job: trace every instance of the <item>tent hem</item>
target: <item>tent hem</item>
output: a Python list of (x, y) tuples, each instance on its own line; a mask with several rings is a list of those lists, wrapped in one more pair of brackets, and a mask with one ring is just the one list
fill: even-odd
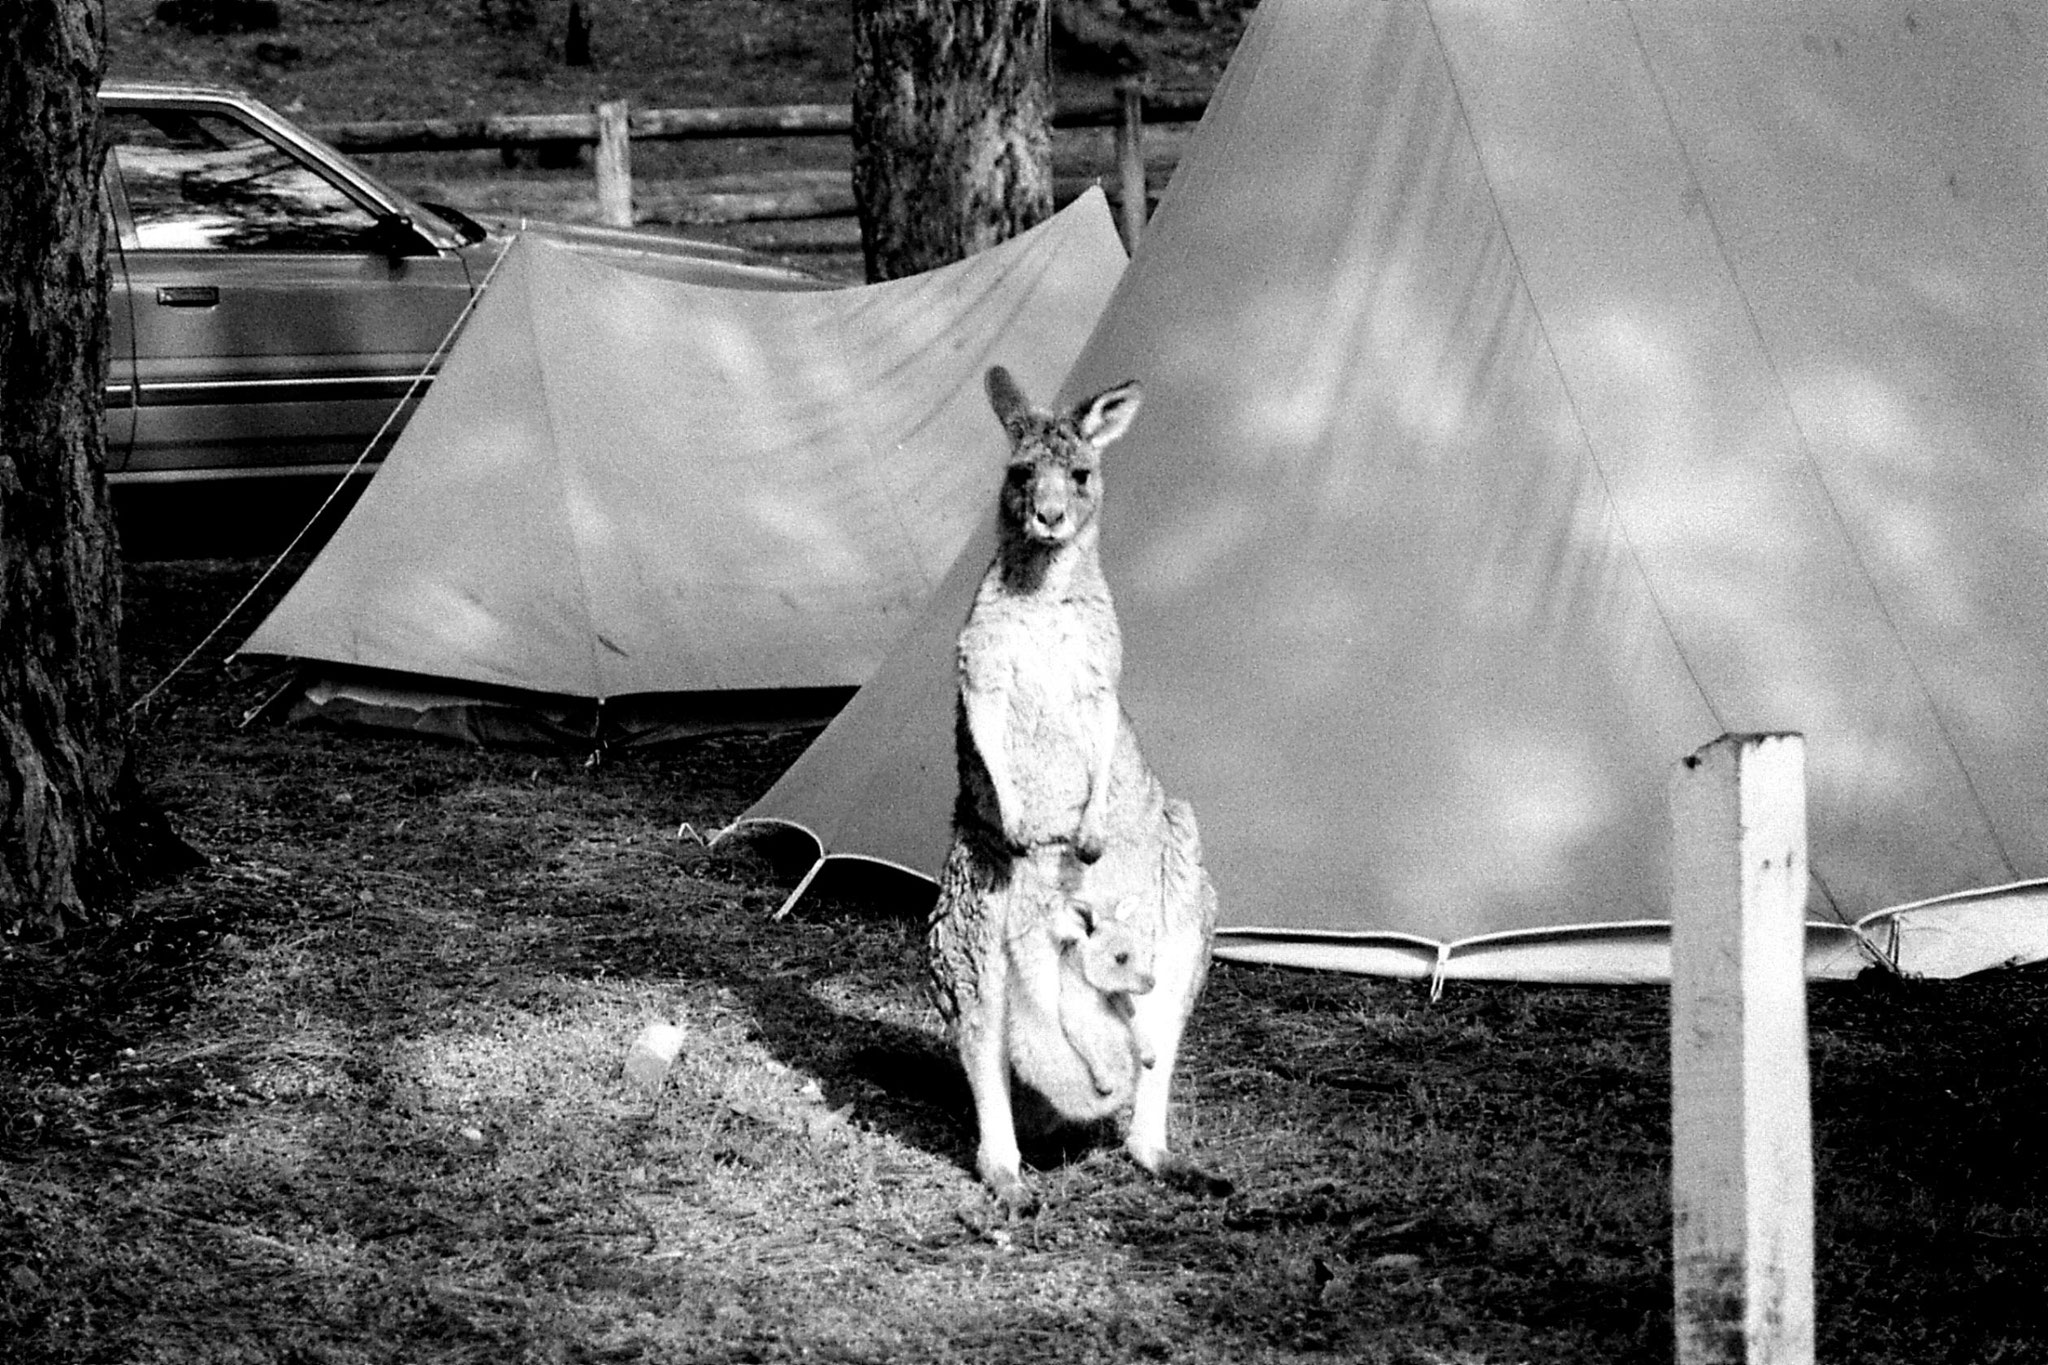
[(714, 733), (820, 728), (853, 696), (852, 687), (767, 688), (635, 693), (599, 698), (550, 693), (470, 680), (439, 678), (316, 661), (302, 664), (289, 696), (264, 709), (267, 715), (281, 711), (286, 722), (393, 731), (483, 746), (533, 749), (649, 747)]

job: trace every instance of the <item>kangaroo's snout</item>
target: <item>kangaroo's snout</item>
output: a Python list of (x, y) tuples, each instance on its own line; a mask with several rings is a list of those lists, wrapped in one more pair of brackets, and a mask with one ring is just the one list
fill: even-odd
[(1032, 482), (1029, 492), (1026, 526), (1027, 534), (1042, 541), (1053, 541), (1064, 538), (1076, 521), (1072, 494), (1063, 471), (1042, 470)]
[(1155, 985), (1155, 975), (1139, 954), (1128, 948), (1120, 948), (1110, 955), (1116, 973), (1123, 984), (1122, 988), (1127, 994), (1140, 995), (1149, 993)]

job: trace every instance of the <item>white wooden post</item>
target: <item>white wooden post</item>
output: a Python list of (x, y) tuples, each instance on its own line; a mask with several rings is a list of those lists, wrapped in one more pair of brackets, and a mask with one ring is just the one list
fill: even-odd
[(1687, 758), (1672, 782), (1672, 1110), (1673, 1258), (1676, 1358), (1680, 1365), (1810, 1365), (1813, 1360), (1813, 1187), (1804, 940), (1805, 898), (1808, 875), (1803, 738), (1796, 734), (1724, 736)]
[(619, 100), (600, 103), (595, 106), (598, 140), (593, 158), (599, 219), (605, 225), (630, 228), (634, 221), (627, 101)]
[(1133, 79), (1119, 83), (1122, 111), (1115, 135), (1116, 151), (1120, 174), (1121, 223), (1127, 251), (1136, 251), (1148, 217), (1148, 192), (1143, 154), (1143, 93), (1141, 81)]

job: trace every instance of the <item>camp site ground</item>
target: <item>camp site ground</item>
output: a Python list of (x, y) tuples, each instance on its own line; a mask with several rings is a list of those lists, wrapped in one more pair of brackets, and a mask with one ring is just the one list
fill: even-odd
[[(286, 727), (235, 728), (271, 680), (228, 673), (215, 650), (195, 683), (146, 724), (152, 779), (213, 865), (147, 898), (133, 926), (97, 946), (93, 976), (46, 988), (10, 956), (10, 1049), (0, 1117), (4, 1358), (27, 1360), (775, 1360), (1636, 1362), (1669, 1359), (1667, 1012), (1661, 990), (1452, 983), (1435, 1002), (1419, 983), (1219, 963), (1191, 1034), (1174, 1139), (1238, 1185), (1230, 1201), (1197, 1201), (1142, 1181), (1117, 1151), (1033, 1153), (1046, 1210), (1025, 1227), (999, 1224), (970, 1174), (965, 1102), (918, 988), (919, 906), (900, 886), (828, 885), (785, 921), (770, 918), (793, 881), (765, 849), (708, 856), (675, 836), (679, 819), (714, 828), (767, 788), (801, 741), (749, 735), (606, 761)], [(2030, 968), (1944, 983), (1826, 982), (1812, 990), (1820, 1360), (2039, 1360), (2045, 978)], [(129, 667), (156, 677), (240, 595), (256, 564), (141, 565), (130, 571)], [(678, 1020), (686, 1042), (659, 1103), (628, 1090), (618, 1070), (627, 1042), (653, 1018)]]

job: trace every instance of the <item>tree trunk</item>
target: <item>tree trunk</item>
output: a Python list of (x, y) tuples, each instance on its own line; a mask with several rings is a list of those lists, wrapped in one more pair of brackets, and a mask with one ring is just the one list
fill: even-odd
[(1051, 215), (1052, 186), (1045, 64), (1048, 0), (853, 0), (855, 52), (853, 108), (854, 186), (869, 280), (893, 279), (949, 263), (1014, 236)]
[(49, 936), (108, 917), (126, 884), (134, 848), (124, 835), (141, 803), (128, 779), (117, 645), (118, 570), (107, 504), (102, 418), (107, 336), (107, 253), (98, 188), (102, 151), (97, 93), (103, 67), (102, 8), (92, 0), (13, 0), (10, 40), (0, 50), (0, 932)]

